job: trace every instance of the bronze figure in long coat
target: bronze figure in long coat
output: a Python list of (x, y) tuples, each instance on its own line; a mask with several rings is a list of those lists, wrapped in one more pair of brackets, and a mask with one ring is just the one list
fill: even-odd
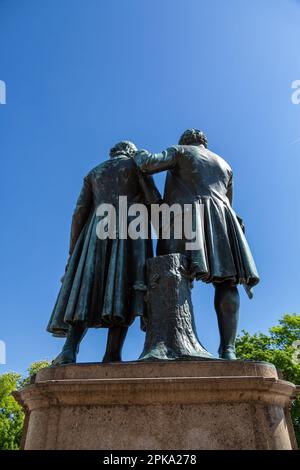
[[(135, 159), (144, 175), (150, 175), (167, 170), (167, 175), (164, 194), (164, 202), (170, 206), (174, 204), (192, 204), (192, 220), (193, 226), (198, 232), (199, 248), (190, 251), (186, 248), (188, 240), (184, 237), (177, 239), (173, 236), (169, 240), (160, 238), (158, 242), (157, 254), (162, 255), (178, 252), (187, 255), (190, 261), (190, 268), (193, 277), (215, 285), (216, 289), (215, 300), (215, 306), (217, 311), (221, 340), (219, 351), (220, 357), (230, 359), (235, 359), (234, 346), (238, 322), (239, 304), (239, 296), (236, 285), (243, 284), (251, 297), (251, 288), (259, 282), (259, 278), (253, 257), (245, 236), (240, 219), (232, 208), (233, 190), (233, 173), (229, 165), (225, 160), (208, 149), (206, 136), (202, 132), (195, 129), (188, 129), (180, 138), (179, 145), (171, 147), (158, 154), (152, 154), (143, 150), (137, 152)], [(201, 211), (195, 210), (200, 203)], [(203, 217), (198, 217), (199, 212)]]
[[(151, 176), (142, 176), (132, 157), (137, 148), (131, 143), (123, 140), (111, 150), (111, 158), (90, 171), (86, 177), (75, 209), (72, 221), (70, 247), (70, 256), (60, 290), (47, 330), (57, 336), (67, 335), (67, 340), (61, 353), (53, 363), (58, 364), (75, 362), (79, 344), (87, 328), (92, 327), (109, 327), (107, 348), (104, 361), (121, 361), (121, 350), (128, 327), (137, 315), (143, 316), (144, 303), (143, 299), (146, 287), (145, 270), (146, 259), (152, 255), (151, 237), (147, 239), (120, 238), (117, 227), (114, 238), (100, 239), (97, 234), (97, 225), (100, 219), (96, 209), (102, 204), (109, 204), (114, 207), (118, 218), (119, 196), (126, 196), (128, 205), (135, 203), (151, 204), (160, 202), (160, 196)], [(131, 222), (129, 217), (127, 223)]]

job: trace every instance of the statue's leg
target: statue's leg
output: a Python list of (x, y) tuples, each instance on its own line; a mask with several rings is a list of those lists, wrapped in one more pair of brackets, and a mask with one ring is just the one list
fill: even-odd
[(217, 315), (220, 335), (219, 357), (225, 359), (233, 360), (236, 359), (235, 350), (235, 342), (237, 334), (239, 315), (239, 307), (240, 303), (238, 290), (236, 286), (232, 286), (229, 282), (215, 283), (215, 300), (214, 302)]
[(61, 352), (57, 357), (53, 360), (52, 365), (60, 365), (64, 364), (75, 363), (77, 355), (79, 351), (79, 347), (80, 343), (84, 336), (87, 330), (86, 326), (82, 323), (78, 323), (70, 326), (65, 343)]
[(108, 334), (106, 350), (102, 362), (121, 362), (121, 357), (123, 345), (125, 340), (128, 329), (128, 327), (120, 326), (110, 327)]

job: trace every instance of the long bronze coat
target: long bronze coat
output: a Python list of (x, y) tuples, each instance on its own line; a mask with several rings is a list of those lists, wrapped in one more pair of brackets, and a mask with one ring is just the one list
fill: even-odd
[(145, 288), (145, 267), (146, 259), (152, 255), (152, 248), (151, 239), (120, 239), (118, 232), (115, 239), (101, 239), (97, 237), (96, 229), (99, 219), (96, 212), (99, 205), (105, 203), (112, 204), (115, 208), (118, 217), (119, 196), (127, 196), (128, 206), (133, 203), (142, 203), (147, 204), (160, 202), (160, 195), (154, 184), (152, 177), (146, 177), (142, 176), (133, 160), (125, 155), (121, 155), (106, 161), (90, 171), (84, 179), (84, 183), (73, 215), (71, 231), (70, 252), (70, 258), (57, 300), (47, 328), (48, 331), (57, 335), (65, 335), (70, 324), (82, 322), (89, 327), (109, 327), (119, 325), (129, 326), (137, 314), (143, 316), (143, 304), (138, 293)]
[[(169, 205), (176, 204), (192, 204), (192, 211), (193, 227), (199, 230), (198, 238), (201, 242), (198, 250), (186, 250), (186, 240), (184, 236), (179, 240), (173, 237), (169, 240), (158, 239), (157, 254), (162, 255), (177, 252), (185, 254), (190, 258), (191, 268), (195, 277), (206, 282), (215, 282), (230, 281), (234, 284), (240, 283), (250, 288), (259, 282), (259, 278), (253, 257), (238, 218), (232, 207), (233, 187), (233, 172), (226, 161), (203, 146), (181, 145), (171, 147), (159, 154), (152, 154), (143, 150), (138, 152), (135, 159), (141, 170), (147, 176), (161, 171), (168, 170), (163, 201)], [(198, 203), (201, 203), (200, 220), (197, 214), (195, 208)], [(196, 226), (196, 216), (199, 224)]]

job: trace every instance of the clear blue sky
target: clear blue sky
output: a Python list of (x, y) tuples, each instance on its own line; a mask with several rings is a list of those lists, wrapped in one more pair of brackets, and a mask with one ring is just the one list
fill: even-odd
[[(93, 166), (107, 158), (110, 147), (120, 139), (131, 139), (139, 146), (156, 152), (177, 142), (178, 136), (186, 127), (199, 127), (207, 133), (210, 148), (224, 157), (233, 168), (235, 177), (235, 209), (245, 220), (248, 237), (261, 277), (252, 302), (241, 289), (241, 314), (240, 329), (267, 331), (285, 312), (300, 312), (299, 199), (300, 139), (300, 116), (300, 107), (291, 102), (291, 83), (300, 77), (300, 1), (291, 0), (56, 0), (0, 0), (0, 77), (7, 85), (7, 105), (0, 105), (1, 193), (1, 219), (0, 338), (7, 344), (7, 366), (0, 365), (0, 373), (7, 370), (24, 371), (31, 362), (56, 356), (62, 345), (62, 340), (53, 338), (45, 329), (58, 292), (67, 254), (71, 216), (83, 177)], [(209, 350), (216, 354), (218, 343), (217, 323), (213, 307), (213, 287), (198, 283), (193, 294), (199, 336)], [(90, 330), (82, 345), (79, 361), (97, 361), (102, 358), (107, 330)], [(131, 328), (124, 350), (124, 360), (134, 360), (141, 351), (144, 338), (136, 322)], [(162, 189), (164, 174), (155, 178)]]

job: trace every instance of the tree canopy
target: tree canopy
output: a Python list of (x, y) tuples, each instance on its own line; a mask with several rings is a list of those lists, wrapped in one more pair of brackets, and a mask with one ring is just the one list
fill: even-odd
[[(257, 333), (251, 335), (248, 331), (243, 330), (241, 335), (237, 339), (236, 345), (237, 357), (242, 359), (272, 362), (281, 372), (284, 380), (290, 381), (295, 384), (300, 384), (300, 314), (286, 314), (279, 320), (279, 324), (269, 329), (269, 334)], [(292, 418), (299, 447), (300, 447), (300, 395), (294, 402), (292, 408)]]
[(19, 449), (24, 421), (24, 413), (21, 407), (12, 396), (12, 392), (30, 383), (30, 377), (34, 374), (38, 372), (41, 368), (49, 366), (49, 362), (44, 360), (33, 363), (29, 368), (25, 377), (22, 377), (19, 373), (11, 372), (0, 375), (0, 450), (15, 450)]

